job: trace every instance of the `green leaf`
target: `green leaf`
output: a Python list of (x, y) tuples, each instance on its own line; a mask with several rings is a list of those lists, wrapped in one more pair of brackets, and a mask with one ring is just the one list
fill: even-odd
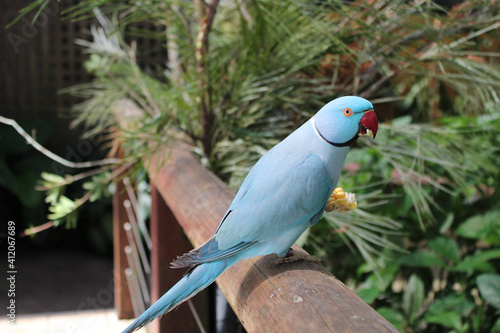
[(55, 187), (51, 189), (47, 190), (45, 200), (45, 202), (51, 204), (55, 204), (59, 199), (62, 194), (64, 194), (65, 190), (65, 187), (63, 186), (59, 187)]
[(466, 318), (470, 316), (471, 312), (475, 307), (475, 303), (471, 301), (463, 294), (452, 294), (444, 297), (435, 299), (425, 314), (424, 321), (431, 323), (442, 325), (442, 326), (455, 329), (458, 332), (466, 332), (468, 328), (467, 322), (463, 323), (462, 317)]
[(476, 280), (480, 293), (483, 299), (487, 301), (491, 305), (500, 311), (500, 275), (494, 274), (483, 274), (478, 276)]
[(439, 231), (441, 234), (445, 234), (450, 228), (454, 221), (455, 216), (453, 212), (448, 213), (448, 214), (446, 219), (440, 228)]
[(471, 275), (474, 271), (487, 272), (495, 272), (495, 268), (488, 262), (489, 260), (496, 259), (500, 258), (500, 249), (490, 250), (477, 253), (473, 255), (469, 256), (464, 259), (458, 264), (449, 270), (456, 271), (466, 272)]
[(410, 324), (414, 322), (417, 317), (419, 311), (424, 301), (424, 285), (422, 281), (416, 274), (412, 274), (409, 279), (407, 286), (403, 293), (403, 300), (402, 307), (407, 317)]
[(108, 64), (108, 58), (100, 56), (99, 54), (91, 54), (89, 58), (84, 64), (85, 69), (91, 74), (100, 75), (104, 74), (104, 70), (102, 69), (105, 68)]
[(72, 200), (65, 196), (61, 196), (58, 202), (54, 205), (49, 207), (49, 211), (52, 213), (47, 216), (51, 220), (59, 220), (64, 218), (71, 213), (76, 209), (78, 205), (73, 201)]
[(470, 218), (460, 225), (457, 230), (457, 234), (463, 237), (467, 238), (478, 239), (482, 240), (487, 243), (494, 245), (500, 245), (500, 210), (493, 210), (481, 215), (477, 215)]
[(40, 14), (42, 9), (51, 1), (49, 0), (35, 0), (25, 7), (20, 10), (18, 16), (5, 27), (8, 28), (12, 26), (25, 16), (28, 13), (35, 8), (40, 5), (42, 5), (42, 6), (38, 11), (34, 17), (32, 21), (32, 25), (34, 23)]
[(391, 264), (382, 268), (378, 271), (369, 275), (366, 279), (361, 286), (361, 288), (357, 291), (357, 295), (367, 303), (369, 304), (373, 303), (378, 296), (385, 291), (392, 282), (399, 270), (399, 265), (395, 264)]
[(108, 173), (103, 173), (92, 177), (92, 180), (83, 184), (82, 187), (87, 190), (91, 193), (89, 200), (91, 203), (105, 196), (109, 196), (109, 192), (108, 187), (111, 178)]
[(56, 174), (49, 173), (45, 172), (42, 172), (41, 175), (42, 179), (43, 179), (47, 182), (56, 184), (60, 183), (65, 182), (65, 178), (62, 177)]
[(441, 298), (436, 298), (429, 308), (426, 312), (426, 316), (433, 316), (441, 314), (439, 313), (450, 311), (458, 313), (461, 316), (469, 316), (471, 311), (475, 308), (475, 303), (470, 300), (463, 294), (451, 294)]
[(446, 311), (438, 314), (430, 315), (429, 316), (425, 316), (424, 320), (430, 323), (438, 324), (448, 328), (452, 328), (458, 330), (459, 332), (462, 328), (462, 323), (460, 315), (458, 313), (451, 311)]
[(500, 319), (499, 317), (493, 326), (491, 330), (491, 333), (500, 333)]
[(421, 251), (413, 253), (403, 257), (400, 261), (401, 264), (408, 267), (443, 267), (443, 268), (447, 266), (445, 262), (435, 254), (430, 252), (424, 251)]
[(388, 307), (382, 307), (377, 309), (377, 312), (386, 319), (392, 324), (400, 331), (403, 331), (403, 326), (405, 322), (404, 316), (398, 311), (392, 308)]
[(372, 304), (375, 300), (381, 293), (381, 292), (376, 286), (370, 285), (371, 286), (366, 286), (361, 289), (355, 293), (362, 299), (362, 300), (368, 304)]
[(457, 244), (455, 240), (449, 238), (443, 237), (439, 237), (434, 239), (433, 239), (428, 242), (428, 246), (432, 249), (439, 255), (445, 258), (445, 259), (449, 259), (457, 263), (460, 259), (460, 251)]

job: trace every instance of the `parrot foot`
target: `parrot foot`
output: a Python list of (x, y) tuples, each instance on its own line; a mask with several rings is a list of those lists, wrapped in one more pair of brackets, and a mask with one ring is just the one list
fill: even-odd
[(297, 251), (295, 251), (291, 248), (290, 248), (285, 256), (285, 257), (276, 259), (275, 264), (278, 265), (297, 261), (302, 260), (313, 262), (317, 262), (317, 263), (321, 262), (321, 259), (312, 255)]
[(332, 194), (328, 200), (327, 205), (325, 209), (326, 212), (330, 212), (334, 210), (341, 213), (345, 213), (349, 211), (353, 210), (357, 208), (357, 204), (355, 194), (346, 192), (340, 187), (337, 187)]

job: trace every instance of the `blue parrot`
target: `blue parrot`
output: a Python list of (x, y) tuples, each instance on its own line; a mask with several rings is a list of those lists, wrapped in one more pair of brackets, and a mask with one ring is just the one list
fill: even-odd
[(261, 157), (248, 174), (213, 236), (204, 244), (179, 257), (172, 263), (172, 267), (190, 267), (185, 276), (122, 332), (132, 332), (171, 310), (182, 302), (190, 298), (208, 286), (229, 267), (241, 260), (261, 255), (276, 254), (282, 258), (286, 256), (291, 246), (307, 228), (316, 224), (325, 210), (327, 202), (339, 179), (344, 162), (351, 144), (361, 135), (368, 135), (374, 138), (378, 129), (377, 117), (370, 102), (365, 99), (354, 96), (344, 96), (331, 101), (322, 108), (308, 121)]

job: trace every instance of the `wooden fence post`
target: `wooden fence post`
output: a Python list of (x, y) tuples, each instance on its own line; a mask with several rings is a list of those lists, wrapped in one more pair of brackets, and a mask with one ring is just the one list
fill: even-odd
[[(123, 204), (124, 201), (129, 199), (123, 180), (119, 180), (116, 184), (115, 192), (113, 196), (113, 246), (114, 268), (114, 300), (115, 308), (120, 319), (126, 319), (135, 318), (130, 294), (129, 292), (125, 270), (128, 266), (127, 257), (124, 248), (128, 245), (128, 241), (126, 232), (124, 229), (124, 225), (128, 220), (127, 212)], [(119, 148), (118, 156), (122, 156), (123, 152), (121, 148)]]
[[(173, 214), (152, 183), (151, 188), (152, 204), (150, 222), (150, 230), (153, 244), (153, 248), (151, 252), (151, 302), (153, 303), (158, 299), (176, 283), (181, 279), (186, 270), (174, 269), (169, 268), (169, 263), (179, 255), (192, 249), (192, 246), (186, 237), (182, 228)], [(189, 306), (184, 305), (167, 314), (160, 319), (154, 320), (150, 327), (153, 333), (157, 333), (200, 332), (198, 325)], [(209, 301), (208, 292), (202, 292), (193, 298), (192, 301), (202, 324), (207, 332), (209, 330)]]

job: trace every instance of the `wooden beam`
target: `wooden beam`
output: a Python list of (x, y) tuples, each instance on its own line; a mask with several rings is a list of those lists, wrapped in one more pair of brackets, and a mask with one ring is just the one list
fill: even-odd
[[(302, 261), (277, 266), (273, 264), (277, 256), (269, 255), (245, 260), (232, 267), (220, 276), (217, 282), (247, 331), (287, 332), (397, 332), (399, 331), (319, 264)], [(185, 149), (174, 149), (170, 151), (159, 151), (147, 164), (151, 180), (188, 236), (194, 246), (198, 246), (212, 236), (235, 195), (224, 183), (198, 163), (196, 159)]]

